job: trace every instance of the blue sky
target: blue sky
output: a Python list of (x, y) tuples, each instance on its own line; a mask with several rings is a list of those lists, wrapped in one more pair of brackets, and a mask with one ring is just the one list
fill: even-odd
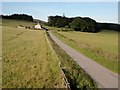
[(46, 21), (47, 21), (48, 17), (48, 16), (53, 15), (63, 15), (64, 12), (65, 14), (65, 16), (68, 17), (73, 17), (77, 16), (86, 17), (90, 17), (94, 19), (99, 22), (108, 22), (117, 23), (118, 21), (118, 3), (116, 2), (3, 2), (2, 5), (2, 14), (10, 14), (19, 13), (23, 13), (31, 15), (35, 18), (40, 19)]

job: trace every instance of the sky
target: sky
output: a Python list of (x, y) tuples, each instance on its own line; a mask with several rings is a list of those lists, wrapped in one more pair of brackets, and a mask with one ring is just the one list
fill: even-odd
[(120, 25), (120, 1), (118, 4), (118, 22)]
[(3, 2), (119, 2), (119, 0), (0, 0)]
[(68, 17), (74, 17), (78, 16), (83, 17), (89, 17), (97, 21), (98, 22), (105, 22), (114, 23), (118, 23), (118, 2), (2, 2), (2, 14), (8, 15), (16, 13), (21, 14), (26, 14), (31, 15), (34, 17), (32, 18), (39, 19), (45, 21), (49, 20), (48, 19), (48, 16), (54, 15), (53, 16), (57, 15), (61, 15), (62, 16), (64, 12), (65, 14), (65, 16)]

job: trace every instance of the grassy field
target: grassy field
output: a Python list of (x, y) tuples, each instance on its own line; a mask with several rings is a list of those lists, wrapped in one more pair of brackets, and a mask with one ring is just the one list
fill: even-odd
[[(28, 22), (18, 21), (12, 20), (14, 21), (9, 20), (3, 20), (2, 35), (3, 40), (2, 43), (2, 87), (5, 88), (49, 88), (64, 87), (63, 82), (64, 81), (60, 78), (62, 77), (58, 63), (48, 44), (45, 38), (44, 32), (42, 31), (33, 30), (19, 29), (15, 27), (20, 23), (29, 25), (29, 23)], [(8, 21), (8, 24), (7, 22)]]
[(104, 30), (98, 33), (92, 33), (76, 32), (54, 32), (54, 36), (55, 35), (61, 40), (65, 43), (82, 53), (92, 59), (99, 63), (105, 67), (117, 73), (118, 73), (118, 32), (114, 31)]

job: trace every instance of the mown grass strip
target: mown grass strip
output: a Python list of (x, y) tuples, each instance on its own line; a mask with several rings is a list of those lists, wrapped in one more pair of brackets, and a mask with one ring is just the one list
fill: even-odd
[(84, 89), (89, 89), (94, 90), (92, 89), (96, 90), (97, 89), (97, 85), (96, 84), (80, 66), (76, 64), (76, 62), (62, 50), (50, 37), (49, 34), (47, 34), (50, 40), (51, 44), (57, 55), (59, 60), (61, 63), (61, 67), (63, 70), (67, 78), (69, 83), (70, 83), (70, 86), (72, 90), (80, 89), (81, 90), (81, 89), (86, 90)]

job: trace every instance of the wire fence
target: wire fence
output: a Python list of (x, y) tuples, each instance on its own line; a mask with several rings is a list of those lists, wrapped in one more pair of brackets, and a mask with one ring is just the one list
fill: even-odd
[(45, 32), (45, 36), (49, 46), (51, 49), (53, 53), (58, 61), (60, 70), (61, 70), (61, 73), (64, 79), (64, 83), (66, 88), (69, 90), (71, 90), (70, 85), (70, 84), (67, 79), (65, 74), (64, 73), (61, 67), (61, 62), (60, 62), (56, 53), (50, 43), (46, 34), (48, 32), (44, 31)]

